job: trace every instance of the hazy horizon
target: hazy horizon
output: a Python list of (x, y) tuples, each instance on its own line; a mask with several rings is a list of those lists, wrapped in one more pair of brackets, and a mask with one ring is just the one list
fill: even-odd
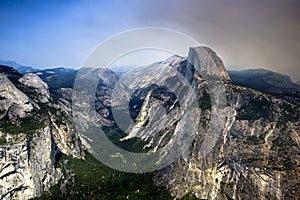
[[(128, 64), (121, 64), (123, 60), (114, 62), (109, 68), (113, 71), (120, 70), (118, 71), (123, 71), (120, 69), (124, 68), (124, 71), (127, 71), (129, 67), (133, 67), (131, 68), (134, 69), (138, 67), (142, 67), (153, 64), (153, 63), (163, 61), (169, 58), (171, 56), (156, 60), (149, 61), (143, 64), (131, 64), (127, 63)], [(74, 69), (77, 70), (81, 68), (81, 66), (54, 66), (46, 68), (44, 67), (36, 67), (32, 66), (24, 65), (23, 64), (13, 60), (5, 60), (0, 58), (0, 64), (3, 62), (14, 62), (19, 65), (21, 65), (27, 67), (31, 67), (35, 69), (39, 69), (42, 70), (47, 69), (64, 68)], [(273, 72), (278, 73), (289, 76), (293, 82), (299, 84), (300, 82), (300, 80), (293, 80), (292, 77), (288, 74), (283, 73), (275, 70), (264, 68), (240, 68), (237, 66), (225, 66), (226, 70), (229, 71), (238, 71), (252, 69), (261, 69), (270, 70)], [(128, 60), (127, 58), (125, 59)]]
[(41, 1), (37, 2), (31, 1), (0, 1), (0, 18), (1, 24), (0, 41), (1, 45), (0, 58), (4, 60), (12, 60), (22, 65), (38, 68), (50, 68), (60, 66), (76, 68), (80, 66), (89, 54), (97, 45), (113, 35), (131, 29), (150, 26), (174, 29), (188, 35), (216, 51), (224, 62), (227, 69), (245, 69), (262, 68), (288, 75), (295, 81), (300, 81), (300, 72), (299, 68), (300, 58), (300, 42), (298, 38), (300, 34), (300, 2), (296, 0), (283, 1), (279, 0), (255, 0), (251, 1), (241, 0), (237, 1), (231, 0), (227, 1), (215, 0), (208, 1), (204, 0), (196, 0), (182, 1), (178, 0), (154, 1), (147, 0), (143, 1), (134, 0), (127, 2), (119, 0), (110, 1)]

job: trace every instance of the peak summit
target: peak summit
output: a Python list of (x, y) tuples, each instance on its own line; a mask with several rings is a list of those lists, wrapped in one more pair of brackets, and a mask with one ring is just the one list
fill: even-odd
[(221, 77), (225, 80), (230, 80), (230, 78), (226, 70), (222, 61), (218, 55), (211, 49), (208, 47), (202, 46), (198, 46), (200, 47), (190, 47), (187, 59), (187, 61), (195, 67), (195, 69), (199, 71), (202, 75), (219, 76)]

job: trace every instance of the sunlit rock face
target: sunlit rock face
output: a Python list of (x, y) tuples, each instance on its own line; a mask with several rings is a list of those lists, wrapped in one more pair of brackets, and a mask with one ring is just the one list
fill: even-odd
[[(0, 82), (0, 139), (0, 199), (18, 199), (23, 200), (40, 196), (59, 180), (63, 175), (60, 168), (57, 167), (61, 154), (84, 159), (84, 154), (83, 149), (88, 149), (88, 145), (84, 146), (85, 142), (76, 129), (72, 117), (72, 88), (59, 88), (52, 93), (55, 98), (52, 98), (49, 90), (49, 86), (36, 75), (31, 73), (23, 75), (12, 68), (5, 66), (1, 67)], [(101, 122), (101, 125), (111, 126), (113, 122), (109, 120), (110, 93), (118, 78), (114, 72), (106, 69), (87, 69), (95, 78), (100, 79), (98, 87), (96, 89), (96, 100), (97, 120)], [(77, 113), (84, 117), (89, 116), (89, 113)], [(12, 82), (8, 77), (13, 78)]]
[(188, 54), (187, 61), (189, 64), (194, 66), (194, 68), (204, 76), (217, 76), (221, 77), (225, 80), (230, 80), (230, 78), (226, 70), (222, 60), (218, 56), (213, 50), (207, 47), (201, 47), (203, 46), (199, 47), (191, 47)]
[[(56, 166), (62, 152), (67, 155), (79, 158), (83, 157), (79, 138), (71, 121), (70, 114), (71, 110), (67, 101), (56, 100), (56, 102), (51, 101), (48, 85), (43, 82), (40, 78), (33, 74), (22, 75), (8, 67), (1, 66), (1, 70), (7, 73), (0, 74), (0, 108), (1, 112), (0, 121), (0, 139), (0, 199), (28, 199), (40, 196), (43, 192), (47, 190), (61, 178), (62, 174), (59, 168)], [(13, 82), (8, 78), (12, 78)]]
[[(62, 153), (73, 157), (82, 158), (81, 148), (78, 136), (74, 130), (73, 125), (68, 121), (64, 119), (56, 119), (60, 116), (51, 115), (44, 119), (45, 121), (40, 126), (25, 133), (26, 129), (19, 128), (20, 130), (6, 132), (6, 130), (0, 131), (0, 137), (6, 139), (6, 143), (0, 143), (0, 195), (1, 199), (28, 199), (40, 196), (43, 192), (48, 190), (53, 185), (57, 183), (62, 176), (61, 170), (56, 166)], [(37, 120), (35, 123), (39, 123)], [(58, 110), (57, 112), (62, 112)]]
[[(162, 185), (168, 187), (175, 196), (180, 197), (187, 193), (194, 193), (197, 197), (205, 199), (224, 199), (228, 198), (235, 199), (294, 199), (295, 195), (299, 194), (299, 116), (299, 109), (284, 102), (245, 88), (237, 87), (228, 85), (228, 108), (233, 112), (228, 112), (226, 125), (220, 135), (216, 144), (212, 150), (203, 158), (201, 155), (201, 145), (203, 145), (203, 140), (200, 136), (195, 138), (192, 145), (187, 154), (157, 174), (155, 181), (158, 185)], [(285, 114), (287, 105), (295, 110), (290, 118)], [(267, 106), (262, 110), (251, 110), (256, 108), (258, 104)], [(201, 133), (202, 129), (197, 132)]]
[(35, 74), (30, 73), (25, 75), (19, 79), (20, 83), (21, 83), (26, 86), (30, 89), (34, 91), (36, 94), (35, 98), (34, 99), (35, 101), (43, 103), (47, 103), (49, 102), (50, 94), (48, 89), (49, 89), (48, 85), (40, 79), (40, 77)]
[(24, 142), (0, 147), (0, 164), (1, 168), (0, 177), (0, 194), (1, 199), (28, 199), (39, 196), (52, 185), (56, 183), (61, 176), (61, 172), (57, 169), (55, 167), (57, 156), (60, 152), (51, 136), (51, 131), (50, 127), (46, 127), (37, 131), (32, 140), (25, 140)]
[[(188, 58), (184, 58), (175, 56), (165, 61), (157, 63), (151, 66), (154, 70), (146, 70), (137, 71), (124, 77), (123, 87), (127, 89), (128, 94), (124, 98), (133, 92), (131, 99), (134, 99), (132, 115), (135, 122), (129, 126), (127, 130), (130, 134), (122, 140), (138, 137), (147, 142), (145, 147), (152, 147), (155, 152), (160, 148), (167, 147), (169, 142), (178, 142), (178, 149), (183, 149), (186, 145), (187, 132), (177, 130), (189, 130), (189, 136), (193, 138), (187, 151), (171, 165), (157, 172), (154, 181), (157, 185), (167, 187), (174, 196), (179, 198), (191, 192), (201, 199), (294, 199), (295, 195), (299, 195), (299, 151), (300, 127), (299, 121), (300, 111), (298, 107), (257, 91), (231, 84), (229, 77), (220, 58), (210, 48), (191, 48)], [(180, 105), (178, 98), (170, 91), (179, 89), (180, 85), (173, 84), (168, 90), (163, 86), (166, 80), (170, 81), (179, 71), (193, 88), (198, 99), (198, 106), (189, 117), (186, 123), (181, 123), (182, 115), (181, 111), (190, 106), (191, 98), (185, 95)], [(167, 159), (172, 149), (167, 149), (161, 156)], [(117, 105), (126, 100), (120, 98), (113, 102)], [(216, 137), (214, 141), (204, 139), (213, 135)]]
[(32, 104), (30, 103), (30, 99), (22, 92), (18, 89), (15, 86), (7, 77), (6, 75), (0, 74), (0, 119), (1, 119), (6, 116), (8, 116), (9, 120), (15, 120), (18, 118), (23, 118), (27, 116), (28, 114), (33, 108)]

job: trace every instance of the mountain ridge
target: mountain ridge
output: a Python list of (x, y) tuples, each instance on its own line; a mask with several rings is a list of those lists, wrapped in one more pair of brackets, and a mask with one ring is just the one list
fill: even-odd
[[(258, 68), (238, 70), (231, 70), (233, 69), (226, 70), (223, 63), (224, 69), (228, 72), (222, 75), (227, 79), (234, 79), (230, 80), (235, 84), (247, 87), (266, 93), (270, 94), (283, 99), (293, 104), (300, 105), (300, 98), (298, 94), (299, 90), (300, 81), (294, 83), (291, 79), (290, 76), (262, 68)], [(33, 72), (37, 74), (49, 85), (51, 89), (58, 89), (61, 87), (72, 88), (78, 69), (71, 68), (67, 67), (59, 67), (42, 69), (38, 69), (26, 66), (19, 64), (14, 61), (10, 61), (0, 60), (0, 65), (2, 62), (2, 66), (8, 66), (12, 67), (18, 71), (23, 74)], [(264, 80), (263, 83), (257, 84), (256, 85), (251, 82), (259, 77), (253, 75), (254, 73), (260, 76), (273, 74), (277, 74), (277, 82), (281, 82), (283, 77), (286, 84), (285, 86), (276, 84), (277, 88), (272, 85), (272, 87), (266, 88), (266, 85), (268, 85), (268, 81)], [(112, 71), (116, 72), (118, 76), (121, 76), (128, 71), (132, 67), (123, 68), (119, 66), (117, 67), (112, 67)], [(204, 48), (207, 53), (215, 57), (216, 53), (210, 50), (210, 48)], [(65, 76), (67, 80), (63, 79), (64, 80), (59, 79), (60, 76)], [(135, 69), (140, 67), (134, 66)], [(58, 79), (54, 77), (58, 76)], [(53, 77), (50, 75), (55, 75)], [(269, 77), (264, 77), (266, 79)], [(190, 48), (193, 49), (193, 47)]]
[(38, 70), (39, 69), (32, 68), (34, 67), (26, 66), (22, 65), (17, 63), (18, 62), (13, 61), (9, 61), (1, 60), (0, 58), (0, 64), (3, 65), (9, 66), (12, 67), (17, 70), (21, 73), (23, 74), (26, 73), (34, 72)]
[(228, 72), (231, 78), (233, 83), (243, 86), (251, 88), (262, 92), (270, 94), (294, 104), (300, 106), (300, 86), (293, 82), (289, 76), (285, 75), (279, 73), (264, 69), (249, 69), (247, 70), (242, 70), (238, 71), (230, 70)]

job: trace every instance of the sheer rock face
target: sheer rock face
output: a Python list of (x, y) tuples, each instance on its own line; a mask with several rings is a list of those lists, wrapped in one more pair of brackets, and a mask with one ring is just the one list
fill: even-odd
[(28, 199), (39, 196), (52, 185), (55, 184), (62, 175), (60, 171), (55, 168), (55, 162), (60, 151), (57, 147), (51, 136), (51, 131), (50, 127), (45, 127), (44, 129), (38, 130), (32, 140), (26, 140), (20, 143), (12, 145), (2, 146), (0, 148), (0, 164), (1, 168), (0, 175), (0, 195), (1, 199)]
[(30, 74), (26, 74), (18, 80), (22, 83), (22, 84), (28, 87), (34, 91), (35, 91), (36, 95), (36, 96), (34, 99), (35, 101), (43, 103), (48, 103), (49, 101), (50, 95), (48, 85), (40, 79), (40, 77), (35, 74), (29, 73)]
[[(210, 152), (203, 158), (201, 152), (201, 146), (204, 145), (203, 139), (208, 131), (203, 127), (198, 130), (198, 133), (189, 150), (180, 159), (176, 161), (170, 166), (158, 172), (155, 178), (156, 185), (164, 186), (168, 188), (174, 196), (181, 197), (185, 194), (192, 193), (201, 199), (293, 199), (300, 193), (299, 188), (299, 178), (300, 172), (299, 163), (300, 159), (299, 154), (299, 147), (300, 131), (299, 117), (300, 112), (298, 108), (292, 106), (295, 111), (290, 115), (297, 116), (292, 119), (286, 119), (285, 114), (282, 114), (289, 104), (248, 89), (228, 85), (228, 105), (233, 112), (228, 112), (226, 125), (220, 133), (216, 144)], [(252, 113), (252, 109), (262, 103), (267, 107), (263, 110), (256, 110)], [(270, 103), (265, 105), (264, 101)], [(258, 115), (265, 115), (264, 117)]]
[(117, 82), (119, 78), (118, 77), (114, 72), (108, 69), (97, 69), (96, 72), (95, 72), (98, 77), (99, 78), (100, 78), (105, 85), (109, 87), (113, 88)]
[(82, 158), (82, 154), (79, 139), (72, 125), (68, 122), (61, 120), (59, 124), (54, 119), (58, 116), (50, 116), (50, 119), (46, 121), (43, 127), (34, 131), (33, 135), (29, 139), (23, 132), (8, 134), (0, 132), (0, 137), (5, 137), (10, 139), (10, 144), (0, 145), (0, 199), (10, 200), (11, 199), (28, 199), (40, 196), (59, 180), (63, 175), (60, 168), (56, 167), (60, 157), (61, 153), (78, 158)]
[(12, 82), (8, 79), (6, 75), (1, 75), (0, 73), (0, 119), (1, 119), (7, 115), (10, 120), (15, 120), (18, 118), (23, 118), (27, 116), (29, 112), (33, 109), (33, 105), (30, 103), (30, 99), (22, 92), (16, 88)]
[(194, 66), (196, 70), (200, 72), (202, 75), (207, 76), (217, 76), (221, 77), (225, 80), (230, 80), (230, 78), (227, 72), (223, 63), (223, 62), (213, 50), (207, 47), (199, 46), (201, 47), (190, 47), (187, 59), (188, 63)]

